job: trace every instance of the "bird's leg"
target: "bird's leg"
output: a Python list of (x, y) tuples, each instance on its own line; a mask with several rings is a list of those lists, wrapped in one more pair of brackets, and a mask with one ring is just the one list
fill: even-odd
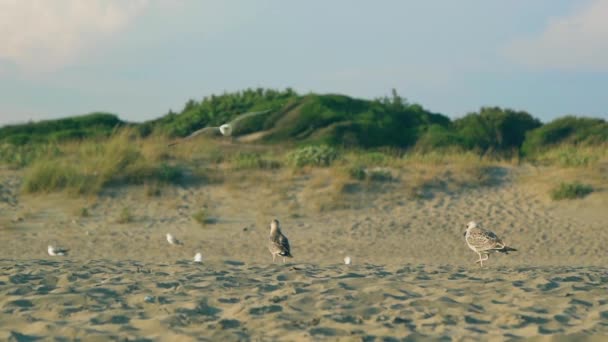
[(478, 253), (477, 251), (478, 257), (479, 255), (479, 260), (476, 261), (476, 263), (481, 263), (482, 261), (481, 253)]
[(284, 256), (283, 258), (283, 263), (287, 262), (286, 261), (286, 258)]
[(272, 254), (273, 262), (274, 264), (276, 256), (275, 254)]

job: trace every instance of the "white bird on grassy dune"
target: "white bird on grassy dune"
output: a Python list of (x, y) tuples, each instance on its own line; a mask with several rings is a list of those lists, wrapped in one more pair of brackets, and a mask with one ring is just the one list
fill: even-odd
[(220, 133), (224, 136), (230, 136), (232, 133), (232, 126), (229, 124), (224, 124), (220, 126), (219, 127)]
[(55, 247), (51, 245), (48, 245), (48, 249), (47, 250), (49, 255), (52, 256), (67, 256), (69, 250), (64, 248)]
[(166, 235), (167, 242), (172, 245), (181, 245), (182, 243), (182, 242), (176, 239), (172, 234), (168, 233)]
[(511, 251), (517, 251), (516, 249), (507, 246), (495, 233), (481, 228), (477, 226), (476, 222), (472, 221), (467, 224), (467, 228), (464, 234), (466, 243), (467, 243), (468, 247), (479, 255), (479, 259), (475, 262), (480, 264), (481, 268), (483, 265), (483, 261), (489, 260), (489, 253), (494, 252), (498, 252), (507, 254)]
[(290, 247), (289, 242), (286, 236), (282, 234), (279, 224), (279, 222), (277, 219), (273, 219), (270, 225), (270, 232), (268, 249), (272, 255), (274, 262), (277, 255), (283, 257), (283, 261), (285, 264), (285, 257), (293, 258), (290, 252)]
[(199, 252), (197, 252), (194, 257), (193, 261), (196, 263), (202, 263), (202, 254)]

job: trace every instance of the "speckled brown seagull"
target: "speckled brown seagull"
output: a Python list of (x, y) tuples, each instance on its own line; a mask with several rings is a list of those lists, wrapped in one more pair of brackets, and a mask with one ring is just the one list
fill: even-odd
[(286, 236), (282, 234), (279, 224), (279, 221), (274, 218), (270, 224), (270, 232), (268, 249), (272, 255), (274, 262), (277, 255), (283, 257), (283, 263), (286, 257), (292, 258), (293, 257), (290, 252), (290, 247), (289, 242)]
[(517, 251), (515, 248), (509, 247), (494, 233), (485, 229), (478, 227), (476, 222), (472, 221), (467, 224), (467, 228), (464, 234), (468, 247), (479, 255), (479, 259), (475, 262), (480, 264), (481, 268), (483, 265), (483, 261), (489, 260), (489, 253), (494, 252), (498, 252), (507, 254), (511, 251)]

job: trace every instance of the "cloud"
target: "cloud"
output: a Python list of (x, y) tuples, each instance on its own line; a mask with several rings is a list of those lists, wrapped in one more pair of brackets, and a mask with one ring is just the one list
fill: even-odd
[(608, 21), (606, 17), (608, 10), (608, 0), (592, 0), (570, 15), (550, 20), (544, 30), (536, 35), (520, 39), (512, 42), (506, 46), (504, 51), (507, 56), (520, 63), (533, 67), (568, 70), (601, 71), (608, 71)]
[(99, 40), (117, 33), (124, 29), (130, 21), (148, 5), (148, 0), (0, 0), (0, 57), (0, 61), (16, 65), (19, 69), (30, 72), (49, 71), (62, 67), (74, 61), (83, 51), (94, 46)]

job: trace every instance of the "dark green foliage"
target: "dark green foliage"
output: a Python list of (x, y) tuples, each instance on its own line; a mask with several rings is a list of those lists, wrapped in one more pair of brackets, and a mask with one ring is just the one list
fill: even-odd
[(181, 113), (177, 114), (171, 112), (161, 118), (147, 122), (142, 125), (152, 127), (144, 129), (144, 133), (149, 132), (151, 130), (170, 136), (185, 136), (199, 129), (209, 126), (218, 126), (231, 121), (239, 115), (247, 112), (264, 111), (278, 111), (293, 98), (298, 96), (292, 89), (288, 88), (284, 91), (258, 88), (259, 89), (247, 89), (240, 92), (228, 93), (218, 96), (213, 95), (205, 98), (200, 102), (193, 100), (188, 101)]
[(71, 140), (110, 135), (115, 128), (126, 124), (115, 115), (104, 113), (93, 113), (88, 115), (69, 117), (69, 118), (54, 120), (48, 120), (18, 125), (10, 125), (0, 128), (0, 142), (4, 142), (15, 145), (24, 145), (30, 143), (43, 143), (47, 142)]
[(416, 144), (416, 148), (422, 151), (429, 151), (446, 148), (453, 146), (463, 146), (464, 144), (463, 140), (460, 135), (457, 134), (451, 126), (445, 126), (433, 124), (421, 135)]
[(575, 182), (576, 183), (562, 183), (557, 187), (551, 190), (551, 196), (553, 200), (571, 199), (582, 198), (594, 191), (593, 188), (589, 185), (579, 183)]
[(339, 153), (335, 148), (324, 145), (319, 146), (306, 146), (293, 151), (287, 155), (288, 163), (296, 167), (301, 167), (309, 165), (312, 166), (329, 166), (339, 157)]
[(588, 145), (599, 144), (608, 142), (608, 122), (602, 119), (586, 118), (571, 116), (567, 116), (555, 120), (541, 127), (529, 132), (526, 140), (522, 147), (522, 152), (527, 155), (531, 155), (556, 145), (563, 144), (570, 144), (577, 145), (581, 144)]
[(87, 115), (71, 117), (63, 119), (53, 120), (48, 120), (17, 125), (8, 125), (0, 128), (0, 143), (2, 142), (17, 145), (23, 145), (29, 143), (34, 143), (80, 139), (87, 137), (109, 136), (114, 129), (125, 124), (116, 115), (104, 113), (93, 113)]
[[(11, 156), (12, 150), (3, 146), (51, 145), (59, 142), (109, 136), (118, 127), (130, 127), (134, 135), (145, 136), (157, 133), (172, 137), (185, 136), (205, 127), (215, 132), (214, 127), (230, 122), (235, 136), (264, 131), (261, 142), (324, 145), (337, 147), (417, 149), (423, 151), (441, 149), (472, 150), (482, 153), (510, 154), (515, 153), (530, 155), (559, 144), (595, 144), (608, 143), (608, 124), (605, 120), (568, 116), (544, 125), (526, 112), (496, 107), (485, 107), (452, 122), (448, 117), (430, 112), (417, 104), (411, 104), (393, 90), (391, 96), (373, 100), (358, 99), (336, 94), (300, 96), (289, 88), (283, 91), (259, 88), (205, 97), (201, 101), (189, 100), (179, 114), (171, 111), (161, 118), (137, 124), (127, 124), (113, 114), (99, 113), (61, 119), (0, 127), (0, 161), (19, 166), (26, 165), (38, 149), (24, 149), (15, 157)], [(260, 158), (246, 158), (236, 163), (237, 167), (266, 167)], [(140, 170), (142, 175), (152, 170)]]
[(507, 109), (502, 109), (498, 107), (483, 107), (479, 113), (471, 113), (462, 118), (455, 120), (454, 125), (458, 138), (460, 144), (467, 149), (477, 149), (483, 151), (493, 150), (496, 151), (506, 151), (519, 149), (523, 143), (527, 132), (541, 126), (541, 122), (526, 112), (520, 112)]
[(267, 141), (273, 141), (296, 140), (330, 145), (351, 147), (356, 146), (368, 148), (385, 146), (400, 147), (408, 147), (415, 144), (419, 136), (425, 132), (427, 126), (432, 125), (446, 126), (450, 123), (448, 118), (442, 115), (430, 113), (417, 104), (410, 105), (394, 92), (393, 97), (370, 101), (351, 98), (343, 95), (308, 95), (300, 99), (300, 103), (276, 120), (276, 124), (272, 132), (266, 137)]

